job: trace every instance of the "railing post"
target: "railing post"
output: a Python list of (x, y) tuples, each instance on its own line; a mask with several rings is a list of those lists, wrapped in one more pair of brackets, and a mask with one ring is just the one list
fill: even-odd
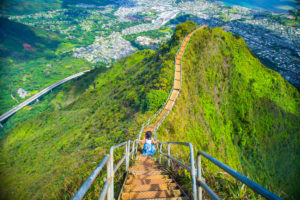
[(160, 144), (159, 154), (160, 152), (159, 157), (159, 164), (161, 164), (161, 160), (162, 154), (161, 155), (162, 148), (162, 144)]
[[(197, 155), (197, 180), (200, 181), (201, 181), (201, 175), (202, 177), (201, 170), (201, 155)], [(200, 186), (198, 186), (198, 200), (202, 200), (202, 187)]]
[(114, 198), (114, 178), (113, 161), (113, 152), (114, 150), (112, 146), (110, 149), (110, 153), (107, 165), (107, 178), (109, 183), (107, 195), (107, 199), (109, 200), (113, 200)]
[(130, 140), (126, 143), (125, 148), (125, 166), (126, 166), (125, 170), (127, 171), (129, 167), (129, 158), (130, 144)]
[(132, 154), (132, 158), (131, 159), (133, 160), (135, 148), (135, 143), (136, 141), (134, 139), (132, 146), (132, 152), (131, 150)]
[(193, 145), (190, 143), (189, 142), (190, 153), (190, 157), (191, 169), (191, 173), (190, 171), (191, 175), (192, 185), (193, 195), (193, 199), (196, 200), (197, 198), (196, 180), (195, 173), (194, 157)]
[[(168, 154), (166, 155), (170, 156), (170, 144), (168, 144), (167, 147)], [(168, 156), (167, 163), (168, 167), (170, 167), (171, 166), (170, 159)]]

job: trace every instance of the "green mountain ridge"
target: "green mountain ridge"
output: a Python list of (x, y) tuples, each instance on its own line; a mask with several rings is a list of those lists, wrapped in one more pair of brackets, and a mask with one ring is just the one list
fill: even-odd
[[(267, 69), (253, 56), (243, 40), (225, 32), (220, 28), (206, 28), (197, 32), (192, 37), (183, 58), (183, 81), (182, 90), (174, 108), (158, 132), (159, 139), (163, 141), (181, 141), (192, 142), (196, 150), (203, 150), (286, 199), (298, 198), (298, 184), (296, 179), (299, 175), (299, 128), (299, 92), (277, 73)], [(100, 161), (111, 145), (136, 137), (139, 127), (164, 103), (172, 86), (174, 71), (174, 58), (183, 37), (198, 26), (194, 23), (189, 21), (177, 26), (173, 37), (155, 52), (151, 50), (140, 51), (120, 60), (109, 69), (92, 71), (87, 76), (94, 77), (94, 82), (80, 90), (85, 92), (73, 94), (71, 84), (58, 93), (50, 103), (59, 102), (60, 105), (17, 125), (8, 132), (6, 137), (2, 140), (0, 173), (1, 181), (1, 195), (10, 199), (70, 199)], [(207, 181), (221, 196), (236, 195), (229, 182), (227, 187), (222, 185), (227, 178), (219, 174), (216, 168), (204, 161), (204, 176)], [(95, 198), (103, 182), (100, 177), (87, 196), (87, 199)], [(180, 149), (171, 153), (187, 162), (185, 157), (186, 149)], [(245, 199), (258, 197), (248, 191), (238, 198)], [(75, 83), (81, 85), (87, 80), (83, 77)], [(179, 175), (186, 179), (188, 175), (178, 170)], [(189, 182), (183, 186), (189, 191)]]
[[(75, 58), (67, 53), (59, 53), (65, 43), (63, 38), (60, 34), (25, 25), (20, 23), (14, 22), (4, 18), (0, 18), (0, 83), (0, 113), (3, 114), (29, 97), (56, 82), (76, 73), (89, 69), (92, 64), (85, 60)], [(17, 93), (18, 88), (23, 88), (31, 94), (23, 99)]]
[[(202, 150), (206, 152), (246, 175), (258, 183), (284, 198), (289, 199), (297, 199), (299, 184), (296, 177), (299, 177), (300, 161), (297, 151), (299, 151), (300, 121), (299, 92), (277, 73), (265, 67), (254, 57), (242, 38), (237, 38), (229, 33), (225, 33), (221, 28), (207, 29), (199, 31), (192, 37), (183, 59), (183, 88), (175, 106), (164, 124), (159, 131), (160, 138), (164, 141), (168, 140), (192, 142), (198, 150)], [(221, 170), (204, 160), (205, 166), (203, 174), (210, 181), (218, 182), (216, 177), (223, 178), (227, 175), (215, 174)], [(219, 192), (230, 189), (219, 184), (214, 185)]]

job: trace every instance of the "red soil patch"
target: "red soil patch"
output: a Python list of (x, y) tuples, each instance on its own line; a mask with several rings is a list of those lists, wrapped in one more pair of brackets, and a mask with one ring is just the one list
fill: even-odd
[(24, 44), (23, 42), (23, 46), (25, 50), (34, 51), (36, 50), (29, 44), (25, 43)]

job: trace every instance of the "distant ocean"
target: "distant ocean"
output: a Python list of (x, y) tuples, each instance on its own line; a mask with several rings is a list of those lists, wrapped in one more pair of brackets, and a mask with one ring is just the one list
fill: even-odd
[(300, 0), (219, 0), (217, 1), (221, 1), (226, 5), (237, 5), (250, 8), (259, 9), (263, 9), (271, 11), (285, 11), (297, 8), (299, 9), (300, 7)]

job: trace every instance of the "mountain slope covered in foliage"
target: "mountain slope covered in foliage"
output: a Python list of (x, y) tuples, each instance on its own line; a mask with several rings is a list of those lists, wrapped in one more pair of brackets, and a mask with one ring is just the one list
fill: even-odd
[[(264, 67), (256, 57), (252, 55), (244, 40), (224, 31), (220, 28), (210, 29), (206, 28), (196, 32), (192, 37), (185, 52), (183, 60), (183, 85), (182, 90), (174, 108), (159, 132), (159, 139), (165, 140), (192, 142), (197, 150), (202, 150), (206, 152), (244, 174), (275, 193), (287, 199), (297, 199), (299, 195), (299, 183), (298, 179), (300, 166), (299, 150), (300, 126), (300, 110), (299, 104), (300, 96), (297, 90), (281, 77), (278, 73)], [(221, 170), (213, 166), (204, 159), (204, 175), (211, 186), (221, 193), (231, 189), (220, 182), (217, 177), (223, 178), (228, 176), (222, 174)]]
[[(41, 30), (41, 29), (14, 22), (4, 18), (0, 18), (0, 100), (0, 113), (3, 114), (26, 99), (40, 91), (46, 87), (62, 79), (79, 72), (90, 68), (93, 64), (85, 60), (76, 58), (67, 53), (58, 53), (64, 47), (64, 38), (57, 33)], [(20, 87), (26, 90), (29, 94), (26, 98), (21, 98), (17, 92)]]
[[(212, 29), (206, 28), (197, 32), (192, 37), (183, 58), (183, 83), (181, 92), (175, 106), (158, 133), (162, 141), (181, 141), (192, 142), (196, 150), (203, 150), (283, 197), (290, 198), (297, 196), (297, 183), (296, 178), (299, 174), (299, 157), (297, 153), (299, 149), (299, 92), (277, 73), (267, 69), (253, 56), (243, 40), (218, 28)], [(172, 38), (155, 52), (151, 50), (140, 51), (120, 60), (109, 69), (95, 71), (94, 79), (82, 94), (70, 95), (72, 88), (61, 91), (52, 101), (60, 102), (60, 106), (54, 108), (17, 125), (8, 132), (6, 137), (1, 142), (1, 162), (0, 177), (1, 195), (14, 199), (70, 199), (107, 152), (110, 146), (135, 137), (140, 127), (163, 103), (171, 89), (174, 72), (174, 58), (183, 37), (198, 26), (194, 23), (189, 21), (183, 24), (178, 25)], [(231, 191), (231, 179), (204, 160), (204, 176), (209, 184), (225, 197), (230, 194), (240, 198), (252, 197), (254, 194), (244, 194), (242, 189)], [(88, 194), (87, 199), (95, 198), (103, 182), (101, 178)], [(185, 159), (187, 150), (172, 149), (172, 155)], [(179, 176), (183, 174), (182, 180), (188, 180), (188, 174), (178, 169)], [(84, 77), (75, 84), (84, 84)], [(61, 99), (64, 95), (73, 97), (68, 99)], [(190, 190), (188, 181), (186, 189)], [(233, 184), (232, 188), (238, 188)]]
[(1, 170), (1, 194), (12, 199), (68, 199), (72, 196), (98, 163), (111, 145), (121, 142), (129, 138), (133, 140), (142, 123), (162, 105), (167, 96), (171, 86), (174, 64), (174, 58), (180, 41), (184, 35), (192, 31), (197, 26), (193, 24), (192, 26), (178, 26), (178, 31), (183, 32), (178, 37), (174, 37), (169, 43), (162, 46), (157, 52), (146, 50), (133, 54), (119, 61), (109, 69), (100, 73), (86, 91), (72, 101), (63, 105), (58, 109), (51, 110), (43, 113), (15, 126), (2, 141), (1, 155), (2, 159)]

